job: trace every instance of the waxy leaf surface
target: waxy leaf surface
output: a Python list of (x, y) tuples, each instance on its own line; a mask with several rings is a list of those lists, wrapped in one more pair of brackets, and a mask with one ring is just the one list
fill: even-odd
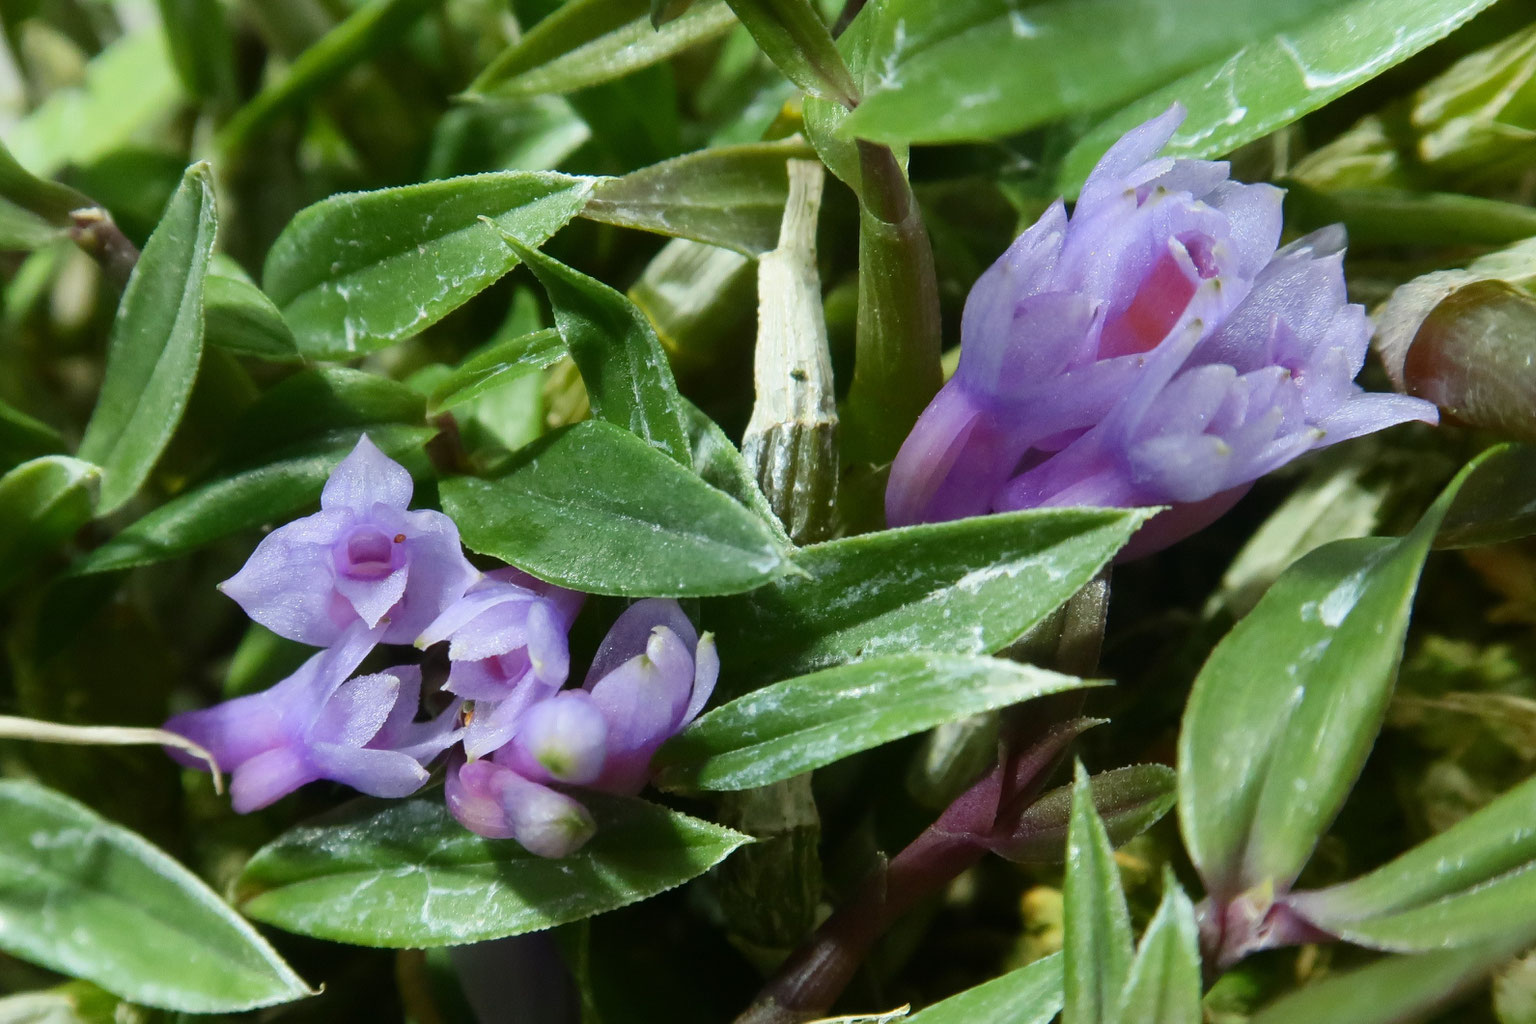
[(704, 482), (691, 471), (623, 429), (602, 421), (588, 421), (549, 435), (520, 450), (507, 473), (493, 479), (459, 478), (445, 480), (439, 485), (444, 509), (458, 524), (466, 547), (496, 557), (541, 578), (585, 592), (631, 596), (704, 596), (748, 591), (791, 569), (787, 549), (762, 520), (731, 497)]
[(1073, 595), (1112, 557), (1150, 513), (1139, 510), (1048, 508), (896, 529), (809, 546), (796, 552), (794, 562), (805, 575), (785, 577), (751, 595), (706, 607), (704, 627), (717, 632), (728, 686), (741, 687), (802, 674), (858, 658), (924, 649), (951, 653), (992, 654), (1007, 646)]
[(524, 37), (493, 60), (467, 89), (470, 95), (521, 96), (572, 91), (610, 81), (667, 59), (677, 53), (721, 35), (737, 23), (725, 0), (703, 0), (658, 28), (651, 23), (648, 0), (573, 0), (539, 22)]
[(590, 219), (708, 243), (755, 257), (776, 247), (788, 189), (785, 165), (788, 159), (814, 159), (814, 150), (800, 141), (781, 141), (709, 148), (597, 183), (582, 215)]
[(235, 886), (240, 905), (249, 916), (300, 934), (361, 945), (414, 948), (464, 944), (545, 929), (637, 902), (684, 883), (725, 858), (750, 838), (731, 830), (639, 800), (582, 793), (599, 826), (595, 837), (575, 853), (557, 860), (531, 855), (513, 840), (489, 840), (468, 831), (450, 815), (438, 794), (391, 802), (361, 801), (321, 820), (296, 827), (256, 852)]
[(12, 585), (34, 561), (46, 555), (91, 519), (96, 486), (101, 472), (93, 464), (66, 456), (43, 456), (16, 466), (0, 477), (0, 565), (0, 593)]
[(545, 329), (525, 335), (492, 342), (471, 355), (433, 386), (430, 402), (433, 412), (446, 411), (499, 387), (549, 367), (565, 355), (567, 350), (557, 331)]
[(517, 256), (501, 242), (499, 229), (536, 248), (567, 223), (585, 204), (592, 181), (551, 172), (505, 171), (331, 197), (299, 212), (269, 250), (263, 273), (264, 290), (280, 308), (304, 356), (314, 359), (346, 359), (388, 346), (426, 328), (504, 275), (518, 263)]
[(905, 1019), (906, 1024), (1049, 1024), (1060, 1010), (1062, 1002), (1062, 956), (1055, 953), (935, 1004)]
[(886, 7), (870, 51), (865, 99), (847, 119), (842, 129), (849, 135), (886, 142), (979, 139), (1011, 134), (1070, 114), (1089, 112), (1139, 95), (1204, 62), (1228, 54), (1260, 34), (1278, 30), (1334, 5), (1328, 0), (1187, 0), (1173, 5), (1161, 0), (1051, 0), (1022, 7), (1002, 0), (960, 0), (943, 4), (925, 0), (901, 0)]
[(1074, 195), (1096, 161), (1125, 131), (1166, 110), (1175, 101), (1185, 104), (1188, 115), (1164, 152), (1177, 157), (1204, 158), (1223, 155), (1290, 123), (1431, 45), (1491, 4), (1494, 0), (1358, 0), (1316, 7), (1309, 17), (1257, 42), (1246, 32), (1236, 39), (1230, 53), (1135, 101), (1086, 135), (1065, 158), (1059, 181), (1063, 191)]
[(1474, 462), (1450, 485), (1410, 534), (1401, 539), (1365, 538), (1335, 542), (1313, 551), (1284, 572), (1249, 614), (1217, 646), (1196, 679), (1179, 738), (1180, 819), (1190, 854), (1216, 901), (1229, 900), (1257, 885), (1288, 889), (1343, 802), (1373, 744), (1391, 694), (1419, 574), (1433, 538), (1458, 491), (1480, 462)]
[(103, 818), (73, 800), (30, 782), (0, 779), (0, 921), (0, 947), (17, 956), (96, 983), (125, 998), (144, 1005), (195, 1013), (235, 1012), (293, 1000), (312, 994), (306, 984), (285, 964), (258, 933), (191, 872), (139, 836)]
[(1190, 1024), (1201, 1020), (1202, 968), (1198, 931), (1193, 906), (1170, 872), (1165, 872), (1163, 899), (1142, 937), (1115, 1015), (1112, 1019), (1115, 1024)]
[(896, 739), (921, 732), (939, 724), (1046, 695), (1097, 684), (1041, 669), (994, 658), (926, 653), (887, 655), (762, 687), (706, 714), (663, 748), (654, 763), (660, 783), (671, 787), (739, 791), (779, 781)]
[(664, 350), (644, 313), (623, 294), (540, 253), (522, 246), (516, 239), (504, 236), (504, 240), (527, 264), (549, 296), (559, 334), (581, 374), (594, 416), (625, 428), (683, 464), (691, 464), (688, 418)]
[(207, 163), (190, 166), (143, 251), (125, 289), (110, 336), (105, 374), (97, 403), (80, 444), (78, 456), (101, 467), (102, 482), (98, 514), (110, 513), (128, 501), (146, 480), (184, 412), (201, 360), (204, 325), (204, 283), (215, 240), (217, 218), (212, 177)]
[(1076, 766), (1063, 893), (1063, 916), (1064, 1006), (1061, 1024), (1114, 1024), (1116, 1009), (1131, 970), (1133, 954), (1129, 914), (1113, 849), (1104, 825), (1094, 809), (1092, 791), (1088, 776), (1080, 763)]

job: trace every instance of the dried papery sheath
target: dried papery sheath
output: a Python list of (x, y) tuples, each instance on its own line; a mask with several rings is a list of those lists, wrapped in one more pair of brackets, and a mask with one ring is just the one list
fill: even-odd
[(755, 470), (761, 488), (789, 534), (799, 544), (825, 539), (831, 528), (838, 476), (837, 423), (830, 358), (816, 262), (815, 236), (825, 172), (818, 162), (790, 159), (788, 196), (778, 247), (760, 257), (758, 268), (759, 323), (754, 368), (757, 401), (743, 436), (743, 453)]
[(1132, 546), (1143, 554), (1195, 532), (1231, 507), (1255, 479), (1312, 449), (1414, 419), (1436, 422), (1434, 406), (1407, 396), (1367, 394), (1352, 382), (1364, 363), (1371, 327), (1362, 307), (1347, 302), (1342, 272), (1343, 230), (1326, 228), (1279, 249), (1281, 192), (1273, 186), (1232, 182), (1225, 163), (1157, 157), (1184, 115), (1178, 106), (1127, 133), (1096, 165), (1070, 218), (1059, 200), (978, 280), (965, 306), (960, 367), (916, 425), (893, 465), (887, 497), (887, 520), (893, 526), (1047, 505), (1174, 506), (1142, 531)]

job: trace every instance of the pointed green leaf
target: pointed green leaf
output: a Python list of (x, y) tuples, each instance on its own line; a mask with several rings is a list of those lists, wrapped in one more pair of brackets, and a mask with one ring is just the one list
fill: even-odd
[(1536, 919), (1528, 915), (1524, 927), (1511, 932), (1496, 943), (1411, 956), (1390, 956), (1357, 970), (1331, 974), (1264, 1007), (1250, 1019), (1250, 1024), (1318, 1024), (1326, 1021), (1353, 1024), (1406, 1024), (1427, 1019), (1436, 1011), (1450, 1005), (1536, 939)]
[(236, 353), (274, 361), (297, 361), (300, 356), (292, 333), (277, 307), (248, 277), (234, 261), (216, 253), (205, 282), (204, 305), (205, 338), (207, 343)]
[[(1143, 97), (1117, 113), (1084, 137), (1066, 157), (1058, 180), (1063, 191), (1074, 195), (1099, 157), (1126, 130), (1162, 112), (1177, 100), (1190, 112), (1165, 152), (1176, 157), (1199, 158), (1223, 155), (1292, 122), (1436, 42), (1489, 5), (1494, 0), (1355, 0), (1313, 8), (1308, 17), (1269, 37), (1254, 41), (1266, 21), (1240, 25), (1243, 32), (1220, 58)], [(1216, 17), (1237, 16), (1235, 10)]]
[(392, 802), (358, 801), (323, 819), (294, 828), (256, 852), (236, 883), (238, 902), (249, 916), (300, 934), (363, 945), (408, 948), (456, 945), (545, 929), (637, 902), (686, 882), (722, 860), (750, 838), (725, 828), (636, 799), (581, 793), (598, 824), (596, 836), (575, 853), (557, 860), (532, 855), (512, 840), (489, 840), (468, 831), (449, 814), (439, 793)]
[(303, 210), (285, 228), (268, 253), (263, 274), (264, 290), (282, 311), (304, 355), (314, 359), (344, 359), (386, 347), (431, 325), (511, 270), (519, 261), (499, 239), (498, 228), (529, 246), (539, 246), (580, 211), (591, 189), (591, 180), (547, 172), (505, 171), (367, 192), (335, 195)]
[(1249, 614), (1217, 646), (1196, 679), (1179, 738), (1180, 820), (1191, 855), (1216, 900), (1228, 900), (1255, 886), (1284, 890), (1295, 878), (1352, 787), (1373, 744), (1391, 694), (1417, 580), (1432, 539), (1461, 486), (1488, 455), (1464, 468), (1407, 537), (1346, 539), (1315, 550), (1284, 572)]
[(1143, 94), (1184, 71), (1233, 52), (1259, 35), (1273, 32), (1333, 6), (1332, 0), (1187, 0), (1173, 5), (1161, 0), (1048, 0), (1023, 7), (997, 0), (957, 0), (941, 4), (925, 0), (902, 0), (887, 6), (869, 60), (878, 75), (866, 88), (864, 101), (849, 116), (843, 130), (852, 136), (880, 141), (943, 141), (999, 137), (1072, 114), (1089, 112)]
[(725, 678), (741, 689), (865, 657), (924, 649), (951, 653), (992, 654), (1011, 644), (1088, 582), (1151, 513), (1145, 510), (1048, 508), (884, 531), (805, 547), (793, 557), (803, 575), (783, 577), (753, 594), (707, 606), (704, 625), (718, 634)]
[(814, 158), (814, 152), (805, 143), (795, 140), (710, 148), (675, 158), (625, 175), (599, 181), (581, 215), (593, 220), (690, 239), (730, 249), (752, 258), (775, 248), (788, 191), (786, 160)]
[(1132, 939), (1129, 917), (1113, 849), (1103, 823), (1094, 810), (1091, 786), (1086, 772), (1079, 761), (1075, 768), (1073, 804), (1063, 891), (1063, 934), (1064, 1000), (1062, 1024), (1112, 1024), (1116, 1008), (1132, 968)]
[(192, 873), (139, 836), (101, 817), (73, 800), (27, 781), (0, 780), (0, 912), (0, 949), (55, 970), (90, 980), (136, 1003), (194, 1013), (233, 1012), (294, 1000), (310, 994), (310, 990), (247, 923)]
[(648, 0), (573, 0), (537, 24), (533, 29), (492, 61), (466, 91), (471, 95), (522, 96), (554, 92), (568, 92), (613, 80), (666, 59), (682, 51), (723, 34), (737, 23), (725, 0), (702, 0), (658, 28), (651, 23)]
[(745, 790), (785, 779), (888, 742), (932, 728), (939, 724), (1050, 694), (1099, 684), (1000, 659), (915, 652), (874, 658), (777, 683), (752, 692), (706, 714), (663, 747), (654, 761), (660, 783), (675, 789)]
[(1160, 906), (1143, 935), (1114, 1019), (1115, 1024), (1195, 1024), (1201, 1020), (1202, 966), (1197, 925), (1192, 904), (1170, 872), (1165, 869), (1164, 894)]
[(78, 456), (101, 467), (102, 479), (99, 514), (110, 513), (128, 501), (144, 483), (184, 412), (201, 360), (204, 323), (204, 283), (215, 240), (217, 217), (211, 171), (206, 163), (190, 166), (144, 249), (125, 290), (110, 335), (105, 375), (97, 404), (80, 445)]
[[(1293, 896), (1288, 902), (1308, 919), (1331, 931), (1342, 932), (1354, 922), (1365, 922), (1446, 901), (1483, 889), (1495, 880), (1522, 871), (1529, 873), (1536, 856), (1536, 778), (1531, 778), (1445, 830), (1375, 870), (1355, 880), (1325, 889)], [(1434, 935), (1426, 932), (1422, 938), (1429, 945), (1441, 944)]]
[(446, 411), (499, 387), (549, 367), (566, 354), (566, 348), (557, 331), (552, 329), (544, 329), (521, 336), (493, 341), (475, 352), (432, 388), (431, 407), (434, 413)]
[(627, 297), (605, 285), (523, 245), (520, 240), (503, 233), (507, 246), (524, 260), (548, 293), (559, 333), (583, 378), (594, 416), (625, 428), (683, 464), (691, 464), (688, 421), (667, 358), (648, 319)]
[(737, 17), (747, 28), (762, 50), (786, 76), (810, 96), (852, 107), (859, 101), (859, 90), (815, 4), (810, 0), (727, 0)]
[(54, 455), (41, 457), (18, 465), (0, 477), (0, 531), (0, 593), (14, 584), (35, 561), (47, 555), (91, 519), (100, 470), (92, 464), (75, 458)]
[(905, 1024), (1050, 1024), (1061, 1007), (1063, 998), (1062, 957), (1058, 952), (935, 1004), (905, 1019)]
[(495, 479), (459, 478), (444, 480), (440, 486), (443, 508), (457, 522), (466, 547), (496, 557), (539, 577), (584, 592), (633, 596), (704, 596), (750, 590), (790, 569), (784, 544), (751, 511), (627, 431), (601, 421), (588, 421), (544, 437), (519, 451), (508, 471)]
[[(1090, 777), (1090, 783), (1095, 811), (1103, 821), (1112, 843), (1117, 846), (1142, 833), (1170, 810), (1175, 802), (1176, 776), (1172, 769), (1160, 764), (1140, 764), (1115, 769)], [(989, 848), (1005, 858), (1021, 863), (1063, 861), (1075, 788), (1069, 785), (1048, 792), (1036, 799), (1019, 817), (1017, 826), (1010, 836), (988, 842)]]

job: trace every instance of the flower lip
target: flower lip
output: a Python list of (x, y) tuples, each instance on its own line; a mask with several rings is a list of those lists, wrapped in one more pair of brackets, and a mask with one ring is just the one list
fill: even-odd
[(407, 557), (403, 545), (404, 535), (398, 534), (392, 537), (380, 527), (370, 524), (360, 524), (351, 528), (339, 538), (332, 548), (333, 559), (337, 573), (354, 580), (376, 580), (384, 578), (404, 565)]

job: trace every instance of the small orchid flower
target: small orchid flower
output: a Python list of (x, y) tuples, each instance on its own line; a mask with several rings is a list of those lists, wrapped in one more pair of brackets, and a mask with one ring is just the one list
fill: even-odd
[[(358, 623), (333, 646), (312, 656), (292, 675), (266, 691), (172, 717), (164, 727), (207, 748), (222, 768), (232, 773), (231, 793), (233, 808), (242, 814), (265, 806), (309, 782), (330, 778), (373, 796), (403, 797), (417, 790), (429, 777), (424, 766), (458, 739), (456, 703), (430, 722), (415, 722), (422, 682), (417, 666), (397, 666), (385, 672), (349, 678), (388, 628), (382, 623), (370, 629)], [(190, 767), (202, 767), (201, 762), (173, 749), (170, 755)]]
[(511, 568), (491, 571), (430, 623), (416, 640), (418, 648), (448, 640), (451, 668), (446, 690), (474, 702), (474, 715), (466, 729), (465, 748), (470, 759), (483, 757), (503, 746), (511, 737), (519, 716), (529, 707), (555, 693), (564, 684), (569, 670), (568, 633), (584, 599), (583, 595), (538, 580)]
[(596, 831), (595, 823), (586, 808), (574, 798), (526, 778), (511, 768), (487, 758), (466, 763), (457, 754), (450, 760), (445, 785), (445, 800), (450, 811), (467, 829), (489, 838), (513, 838), (535, 855), (554, 858), (566, 856), (581, 847)]
[(645, 599), (634, 604), (619, 617), (600, 646), (584, 685), (607, 722), (607, 757), (601, 773), (592, 783), (593, 788), (625, 794), (636, 794), (647, 783), (650, 760), (660, 745), (696, 718), (714, 690), (720, 664), (711, 635), (700, 636), (675, 600)]
[(1415, 398), (1365, 393), (1353, 381), (1363, 364), (1372, 329), (1362, 307), (1347, 302), (1342, 271), (1343, 229), (1326, 228), (1277, 251), (1282, 222), (1280, 189), (1229, 181), (1227, 163), (1157, 157), (1184, 116), (1179, 106), (1125, 134), (1105, 155), (1088, 179), (1070, 219), (1060, 199), (979, 278), (965, 305), (959, 368), (917, 423), (892, 466), (886, 506), (890, 526), (1041, 506), (1088, 505), (1172, 505), (1137, 536), (1141, 554), (1173, 542), (1204, 526), (1231, 507), (1258, 477), (1315, 448), (1412, 420), (1437, 421), (1434, 405)]
[(334, 470), (323, 489), (320, 512), (279, 527), (262, 540), (244, 567), (219, 587), (255, 620), (281, 636), (314, 646), (330, 646), (357, 623), (370, 630), (383, 623), (382, 643), (409, 643), (452, 602), (459, 598), (480, 575), (463, 556), (456, 526), (447, 516), (432, 510), (407, 511), (414, 484), (405, 469), (383, 454), (365, 434), (354, 449)]

